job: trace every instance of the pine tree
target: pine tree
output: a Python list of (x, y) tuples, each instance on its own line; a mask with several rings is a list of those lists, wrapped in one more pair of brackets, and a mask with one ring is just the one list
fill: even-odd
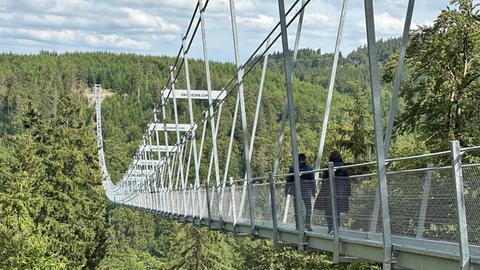
[(196, 270), (203, 269), (234, 269), (233, 260), (233, 251), (232, 246), (228, 243), (229, 239), (217, 232), (211, 232), (204, 228), (203, 229), (195, 227), (191, 225), (175, 225), (177, 233), (175, 239), (172, 241), (169, 256), (171, 260), (169, 265), (169, 269), (192, 269)]
[[(12, 268), (30, 268), (25, 265), (17, 265), (26, 262), (35, 263), (48, 263), (60, 268), (73, 268), (94, 267), (103, 257), (105, 241), (104, 199), (96, 157), (95, 137), (84, 120), (80, 104), (75, 103), (73, 98), (67, 97), (59, 105), (58, 117), (43, 121), (34, 108), (30, 108), (24, 116), (26, 132), (11, 138), (18, 153), (12, 160), (7, 168), (1, 179), (3, 183), (1, 200), (6, 209), (10, 209), (10, 216), (17, 215), (17, 222), (12, 223), (12, 218), (2, 218), (1, 223), (7, 226), (17, 226), (18, 232), (27, 232), (21, 245), (15, 239), (21, 236), (14, 233), (12, 241), (3, 243), (6, 251), (10, 243), (16, 249), (21, 250), (22, 260), (12, 261), (12, 256), (1, 254), (2, 262)], [(22, 245), (28, 246), (22, 250)]]

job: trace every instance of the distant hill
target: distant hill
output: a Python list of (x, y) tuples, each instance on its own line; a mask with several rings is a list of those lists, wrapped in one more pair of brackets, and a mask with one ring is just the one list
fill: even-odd
[[(333, 53), (322, 53), (321, 49), (301, 48), (298, 52), (298, 58), (295, 71), (295, 75), (299, 80), (322, 85), (324, 88), (328, 86), (333, 60)], [(336, 90), (342, 92), (353, 92), (351, 86), (345, 84), (345, 81), (358, 80), (365, 84), (367, 83), (368, 73), (368, 53), (366, 45), (359, 47), (345, 56), (341, 52), (339, 59), (339, 66), (337, 74)], [(381, 71), (392, 54), (399, 50), (401, 41), (400, 38), (393, 38), (389, 39), (376, 41), (379, 66)], [(279, 52), (275, 52), (269, 56), (269, 68), (283, 69), (283, 53)]]

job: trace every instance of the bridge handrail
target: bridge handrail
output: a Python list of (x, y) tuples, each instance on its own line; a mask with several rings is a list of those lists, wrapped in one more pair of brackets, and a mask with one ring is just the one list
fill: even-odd
[(480, 146), (475, 146), (471, 147), (461, 148), (461, 152), (462, 154), (464, 153), (473, 152), (480, 151)]
[[(386, 159), (387, 164), (394, 162), (408, 161), (412, 160), (428, 158), (444, 156), (452, 154), (450, 150), (446, 151), (442, 151), (433, 153), (422, 154), (414, 156), (398, 157), (396, 158)], [(399, 171), (390, 171), (386, 174), (391, 175), (399, 173), (412, 172), (419, 172), (432, 170), (437, 169), (441, 169), (450, 168), (450, 166), (442, 166), (444, 167), (423, 168), (411, 169)], [(361, 163), (339, 166), (333, 167), (336, 169), (343, 169), (363, 167), (377, 164), (376, 161), (370, 161)], [(328, 171), (328, 168), (322, 168), (306, 171), (300, 171), (299, 175), (309, 174), (311, 173)], [(461, 148), (462, 153), (472, 152), (476, 151), (480, 151), (480, 146), (475, 146), (471, 147)], [(295, 173), (284, 173), (275, 175), (274, 176), (275, 179), (284, 177), (293, 176)], [(352, 178), (364, 177), (369, 176), (374, 176), (378, 173), (368, 173), (370, 174), (354, 175), (349, 176)], [(264, 180), (268, 179), (268, 175), (266, 176), (261, 176), (252, 178), (253, 181), (260, 180)], [(246, 178), (240, 178), (232, 181), (238, 183), (242, 183), (246, 181)], [(318, 178), (317, 180), (322, 178)]]

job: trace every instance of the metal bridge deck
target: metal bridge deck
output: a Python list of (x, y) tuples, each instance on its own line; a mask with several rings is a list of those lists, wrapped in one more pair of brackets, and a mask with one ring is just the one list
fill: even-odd
[[(459, 244), (453, 242), (418, 239), (410, 237), (392, 236), (393, 248), (396, 258), (396, 266), (410, 269), (441, 270), (459, 269)], [(340, 229), (340, 255), (347, 257), (346, 261), (369, 261), (382, 262), (383, 257), (382, 234)], [(210, 229), (255, 238), (272, 239), (274, 234), (271, 222), (264, 221), (256, 222), (254, 236), (251, 232), (250, 219), (240, 218), (235, 225), (230, 221), (211, 220)], [(312, 226), (313, 231), (306, 232), (305, 245), (306, 249), (319, 250), (330, 252), (334, 251), (334, 236), (327, 233), (327, 227), (321, 226)], [(278, 236), (281, 244), (294, 245), (298, 244), (297, 233), (294, 224), (278, 223)], [(149, 210), (138, 207), (132, 207), (139, 210), (144, 210), (161, 215), (163, 217), (181, 222), (192, 223), (199, 226), (207, 227), (209, 223), (205, 218), (200, 219), (189, 216), (181, 216)], [(480, 246), (470, 245), (471, 255), (472, 253), (470, 269), (480, 269)]]

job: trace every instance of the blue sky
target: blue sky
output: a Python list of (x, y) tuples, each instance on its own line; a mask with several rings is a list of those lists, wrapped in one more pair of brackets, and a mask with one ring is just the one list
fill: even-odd
[[(32, 53), (47, 50), (60, 52), (75, 51), (107, 51), (157, 55), (176, 55), (181, 41), (180, 36), (185, 30), (197, 0), (0, 0), (0, 48), (1, 52)], [(241, 55), (243, 60), (252, 53), (256, 46), (269, 31), (278, 19), (277, 0), (236, 0)], [(312, 0), (306, 10), (304, 30), (301, 40), (301, 47), (319, 48), (325, 53), (333, 50), (341, 4), (341, 0)], [(229, 0), (210, 0), (206, 15), (207, 39), (210, 59), (222, 61), (233, 61), (232, 37), (230, 31)], [(377, 34), (378, 38), (396, 37), (401, 35), (407, 0), (374, 0)], [(349, 0), (343, 43), (341, 49), (345, 54), (365, 43), (363, 0)], [(449, 0), (416, 0), (412, 26), (431, 24), (441, 10), (449, 4)], [(198, 35), (192, 47), (192, 57), (200, 57), (201, 43)], [(293, 42), (295, 26), (288, 32)], [(295, 1), (286, 0), (287, 7)], [(272, 49), (280, 50), (279, 44)]]

